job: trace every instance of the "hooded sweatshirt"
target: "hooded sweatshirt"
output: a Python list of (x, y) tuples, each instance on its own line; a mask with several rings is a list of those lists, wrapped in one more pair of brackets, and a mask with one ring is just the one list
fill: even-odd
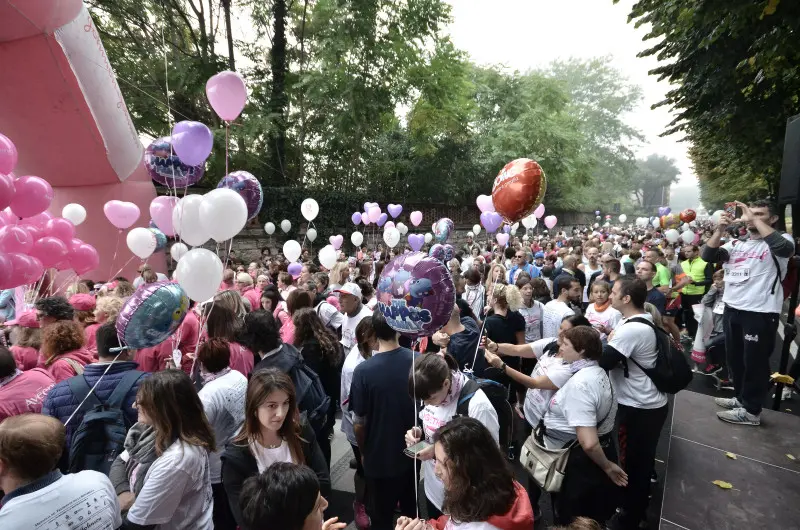
[(59, 382), (73, 376), (78, 375), (77, 368), (80, 365), (80, 372), (83, 373), (83, 366), (90, 364), (94, 361), (94, 354), (82, 347), (78, 349), (58, 355), (44, 362), (44, 368), (52, 375), (56, 382)]
[(13, 345), (9, 348), (15, 360), (18, 368), (23, 371), (31, 370), (39, 365), (40, 359), (40, 355), (38, 349), (32, 347), (28, 347)]
[(502, 515), (493, 515), (483, 522), (465, 522), (461, 523), (451, 520), (449, 515), (443, 515), (437, 519), (433, 519), (429, 521), (435, 530), (528, 530), (532, 528), (534, 523), (533, 511), (526, 491), (518, 482), (514, 481), (514, 485), (516, 493), (516, 498), (508, 512)]

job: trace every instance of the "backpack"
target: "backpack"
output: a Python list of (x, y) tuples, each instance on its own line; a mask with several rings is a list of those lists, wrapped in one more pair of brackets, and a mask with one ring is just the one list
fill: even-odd
[(124, 449), (124, 443), (129, 427), (122, 408), (125, 397), (144, 373), (133, 369), (126, 373), (119, 381), (106, 403), (101, 402), (90, 388), (84, 376), (76, 376), (69, 379), (68, 384), (73, 395), (81, 404), (80, 409), (84, 411), (83, 419), (74, 432), (69, 452), (68, 472), (75, 473), (84, 470), (94, 470), (108, 475), (112, 464), (116, 458)]
[(657, 355), (655, 364), (653, 368), (645, 368), (632, 357), (628, 358), (635, 364), (651, 379), (658, 390), (665, 393), (674, 394), (687, 387), (694, 377), (688, 362), (682, 352), (670, 339), (670, 335), (645, 318), (637, 317), (631, 319), (626, 322), (636, 322), (645, 324), (653, 330), (656, 336), (656, 349)]
[(514, 420), (514, 413), (507, 399), (508, 391), (505, 386), (495, 381), (488, 379), (477, 378), (469, 374), (464, 374), (468, 378), (461, 390), (456, 409), (456, 415), (467, 417), (468, 413), (469, 402), (478, 390), (482, 390), (491, 403), (497, 414), (499, 426), (499, 446), (506, 451), (510, 458), (513, 453), (514, 438), (513, 434)]
[(296, 391), (298, 408), (306, 417), (309, 423), (318, 437), (327, 435), (325, 428), (328, 421), (328, 413), (331, 406), (331, 399), (326, 393), (318, 375), (302, 361), (293, 366), (289, 374), (295, 386)]
[(785, 300), (791, 296), (795, 285), (798, 279), (798, 272), (796, 262), (794, 258), (790, 258), (787, 264), (787, 269), (785, 277), (781, 281), (781, 268), (777, 258), (776, 258), (774, 254), (769, 254), (772, 256), (773, 262), (777, 270), (777, 274), (771, 289), (771, 294), (774, 294), (778, 284), (780, 281), (783, 291), (783, 299)]

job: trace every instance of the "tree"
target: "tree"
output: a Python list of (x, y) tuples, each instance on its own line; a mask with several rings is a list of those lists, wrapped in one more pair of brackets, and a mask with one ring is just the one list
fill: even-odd
[(635, 196), (641, 208), (647, 210), (667, 204), (669, 200), (669, 187), (678, 180), (680, 173), (673, 159), (652, 153), (644, 160), (638, 161), (637, 167)]

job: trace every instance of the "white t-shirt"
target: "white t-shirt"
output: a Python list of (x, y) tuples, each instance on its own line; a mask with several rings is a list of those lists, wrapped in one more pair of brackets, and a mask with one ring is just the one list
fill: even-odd
[(54, 482), (38, 490), (9, 499), (0, 510), (0, 529), (17, 529), (57, 530), (68, 529), (118, 529), (122, 524), (117, 496), (108, 477), (99, 472), (87, 470), (63, 476)]
[(215, 435), (217, 450), (209, 455), (211, 484), (221, 484), (221, 455), (227, 443), (238, 434), (244, 422), (245, 416), (245, 399), (248, 381), (244, 375), (234, 369), (229, 372), (205, 384), (198, 394), (203, 404), (206, 415)]
[(548, 434), (545, 438), (546, 445), (550, 448), (563, 447), (563, 441), (556, 441), (550, 436), (554, 431), (570, 435), (573, 439), (577, 436), (576, 427), (597, 427), (598, 437), (610, 433), (614, 426), (616, 410), (616, 402), (612, 393), (611, 384), (605, 370), (595, 363), (580, 370), (572, 376), (569, 380), (551, 399), (550, 407), (545, 416), (545, 424)]
[[(622, 318), (621, 313), (617, 310), (609, 305), (603, 312), (598, 312), (594, 303), (592, 303), (586, 308), (585, 316), (594, 328), (600, 327), (614, 329)], [(605, 339), (608, 334), (601, 332), (601, 340)]]
[(343, 345), (345, 351), (349, 351), (357, 343), (355, 333), (355, 329), (362, 319), (373, 314), (373, 311), (369, 309), (366, 305), (363, 305), (359, 311), (355, 316), (351, 317), (347, 315), (343, 315), (342, 332), (341, 344)]
[(523, 317), (525, 321), (525, 340), (527, 343), (531, 343), (542, 338), (544, 305), (534, 300), (532, 307), (521, 306), (518, 311)]
[(213, 500), (210, 476), (209, 454), (207, 450), (178, 440), (171, 445), (162, 455), (155, 460), (147, 472), (143, 487), (126, 517), (132, 522), (139, 525), (155, 525), (160, 530), (213, 530)]
[[(419, 415), (426, 441), (433, 442), (433, 436), (438, 429), (446, 424), (457, 414), (458, 396), (451, 396), (441, 405), (436, 407), (427, 405), (423, 408)], [(489, 430), (496, 442), (499, 440), (499, 423), (497, 414), (487, 396), (479, 388), (469, 401), (467, 410), (468, 416), (478, 420)], [(428, 499), (441, 511), (444, 499), (444, 485), (434, 472), (434, 459), (422, 462), (424, 475), (425, 493)], [(463, 374), (455, 373), (454, 377), (461, 377), (464, 382), (467, 378)]]
[[(754, 312), (780, 314), (782, 307), (784, 294), (780, 281), (776, 284), (775, 293), (771, 292), (778, 273), (768, 244), (762, 239), (749, 239), (737, 242), (729, 250), (729, 260), (723, 264), (725, 287), (723, 298), (725, 304), (735, 309)], [(781, 281), (786, 277), (788, 258), (775, 257), (780, 265)], [(793, 241), (790, 234), (782, 234), (788, 241)]]
[(574, 312), (567, 304), (556, 299), (549, 302), (545, 305), (543, 317), (544, 321), (543, 328), (543, 338), (550, 338), (558, 336), (559, 329), (563, 319), (574, 315)]
[(461, 523), (455, 522), (449, 518), (444, 530), (504, 530), (487, 522), (467, 522)]
[(362, 355), (357, 345), (354, 345), (348, 354), (343, 364), (340, 380), (340, 401), (342, 412), (341, 430), (346, 436), (349, 442), (353, 445), (357, 445), (354, 432), (352, 417), (348, 401), (353, 378), (353, 374), (356, 366), (365, 360)]
[[(641, 409), (652, 409), (659, 408), (667, 404), (668, 399), (666, 394), (658, 390), (652, 380), (634, 362), (627, 362), (629, 376), (625, 378), (623, 368), (615, 368), (609, 372), (617, 399), (620, 404)], [(622, 319), (613, 332), (608, 344), (627, 358), (632, 358), (646, 368), (654, 367), (657, 356), (657, 344), (655, 332), (646, 324), (635, 322), (627, 323), (629, 319)], [(652, 318), (649, 314), (645, 313), (629, 318), (645, 318), (652, 322)]]
[(285, 440), (276, 448), (268, 448), (263, 446), (257, 441), (251, 442), (249, 447), (256, 460), (259, 473), (262, 473), (273, 464), (278, 462), (287, 463), (293, 463), (291, 452), (289, 446)]
[[(530, 344), (538, 361), (530, 377), (547, 376), (554, 385), (559, 389), (563, 387), (572, 375), (569, 365), (560, 358), (554, 355), (543, 356), (544, 348), (558, 339), (555, 338), (546, 338)], [(527, 389), (523, 409), (526, 420), (534, 429), (538, 424), (546, 409), (548, 402), (557, 391), (542, 389)]]
[(316, 306), (315, 310), (322, 321), (324, 325), (334, 327), (332, 328), (338, 329), (342, 326), (343, 320), (343, 316), (336, 308), (336, 307), (326, 301), (324, 301)]

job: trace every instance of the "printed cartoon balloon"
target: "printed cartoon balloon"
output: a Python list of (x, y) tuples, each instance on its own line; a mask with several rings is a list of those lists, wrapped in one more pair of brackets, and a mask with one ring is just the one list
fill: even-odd
[(221, 179), (216, 188), (228, 188), (234, 190), (244, 199), (247, 209), (248, 220), (253, 219), (259, 212), (263, 204), (263, 190), (261, 185), (257, 179), (250, 173), (246, 171), (234, 171)]
[(137, 290), (128, 300), (123, 307), (116, 321), (116, 331), (122, 342), (130, 348), (135, 349), (146, 348), (158, 345), (174, 333), (181, 324), (187, 313), (189, 306), (189, 298), (179, 284), (168, 281), (159, 281), (151, 284), (147, 284)]
[(432, 228), (434, 237), (435, 240), (440, 243), (445, 243), (454, 229), (454, 225), (453, 221), (448, 218), (441, 218), (436, 222)]
[(680, 220), (685, 223), (689, 223), (695, 220), (697, 216), (696, 212), (692, 209), (684, 209), (680, 214)]
[(386, 265), (379, 279), (377, 291), (378, 307), (392, 328), (404, 335), (413, 338), (431, 335), (448, 322), (455, 303), (455, 289), (449, 271), (441, 262), (420, 252), (413, 252), (397, 256)]
[(507, 223), (512, 224), (529, 215), (543, 201), (547, 185), (545, 173), (539, 164), (534, 160), (522, 158), (508, 163), (499, 173), (494, 182), (492, 193), (492, 199), (497, 213), (501, 215)]
[(204, 173), (204, 164), (193, 166), (184, 164), (171, 148), (170, 137), (162, 137), (152, 142), (145, 151), (144, 160), (144, 165), (152, 179), (158, 183), (173, 188), (177, 188), (191, 186), (197, 183), (202, 177)]
[(447, 264), (453, 259), (454, 259), (455, 254), (455, 250), (453, 246), (449, 244), (445, 244), (444, 247), (444, 263)]
[(441, 262), (443, 262), (445, 258), (445, 254), (444, 245), (437, 243), (432, 245), (428, 252), (428, 256), (436, 259)]
[(678, 214), (670, 213), (665, 215), (660, 218), (660, 226), (665, 229), (673, 229), (678, 228), (681, 224), (681, 220)]

